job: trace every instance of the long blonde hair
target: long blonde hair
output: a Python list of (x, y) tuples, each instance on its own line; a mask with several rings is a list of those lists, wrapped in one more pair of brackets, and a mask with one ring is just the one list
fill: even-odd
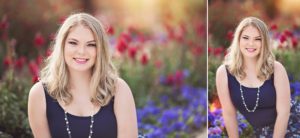
[(243, 32), (244, 28), (248, 26), (252, 26), (258, 29), (259, 32), (262, 37), (262, 46), (261, 50), (259, 54), (256, 70), (257, 74), (257, 78), (263, 81), (264, 80), (269, 79), (271, 75), (274, 71), (274, 64), (275, 58), (272, 52), (271, 46), (270, 43), (270, 38), (268, 29), (265, 23), (259, 19), (255, 17), (247, 17), (240, 22), (235, 31), (234, 36), (232, 43), (228, 49), (228, 53), (225, 57), (224, 63), (228, 68), (230, 73), (237, 77), (241, 79), (243, 79), (247, 76), (243, 69), (243, 57), (239, 47), (239, 42), (242, 31)]
[(109, 43), (103, 25), (94, 17), (88, 14), (84, 13), (78, 13), (69, 16), (63, 23), (57, 33), (52, 48), (52, 54), (46, 59), (45, 64), (46, 65), (41, 71), (40, 78), (42, 82), (46, 84), (49, 93), (53, 98), (63, 102), (68, 105), (73, 99), (72, 94), (68, 90), (69, 76), (66, 63), (64, 59), (64, 45), (71, 28), (78, 25), (82, 25), (90, 29), (96, 41), (97, 52), (95, 64), (92, 68), (92, 76), (90, 84), (91, 89), (93, 94), (90, 100), (94, 103), (102, 106), (106, 105), (115, 94), (116, 87), (116, 83), (118, 76), (117, 71), (111, 61), (108, 47)]

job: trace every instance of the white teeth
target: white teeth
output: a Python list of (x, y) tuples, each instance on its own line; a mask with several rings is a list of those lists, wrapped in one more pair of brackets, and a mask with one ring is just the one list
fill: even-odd
[(246, 50), (250, 52), (253, 52), (257, 49), (253, 48), (246, 48)]
[(88, 60), (87, 59), (79, 58), (74, 58), (75, 60), (83, 62)]

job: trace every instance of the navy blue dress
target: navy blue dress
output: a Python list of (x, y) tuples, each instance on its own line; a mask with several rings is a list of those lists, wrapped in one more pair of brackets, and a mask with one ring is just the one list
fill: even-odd
[[(243, 94), (247, 108), (251, 110), (254, 109), (256, 101), (257, 96), (258, 88), (251, 88), (241, 85), (236, 78), (236, 77), (229, 73), (226, 67), (228, 82), (228, 86), (231, 100), (236, 109), (242, 114), (253, 128), (255, 133), (256, 137), (268, 137), (266, 138), (272, 137), (277, 115), (276, 108), (276, 92), (274, 84), (274, 74), (272, 74), (270, 78), (264, 82), (262, 86), (260, 86), (260, 91), (258, 105), (254, 112), (248, 112), (243, 104), (242, 97), (241, 98), (240, 84), (243, 92)], [(300, 137), (299, 118), (300, 118), (299, 113), (296, 109), (299, 107), (299, 103), (293, 103), (292, 105), (290, 118), (289, 119), (288, 128), (287, 132), (286, 137)]]
[[(116, 118), (114, 112), (114, 106), (113, 97), (112, 99), (108, 105), (101, 107), (101, 108), (94, 116), (93, 132), (92, 137), (95, 138), (117, 138), (117, 123)], [(67, 133), (65, 119), (64, 121), (65, 116), (63, 108), (61, 107), (57, 101), (48, 94), (47, 88), (43, 85), (45, 93), (46, 101), (46, 111), (48, 122), (49, 127), (51, 135), (54, 138), (68, 138), (68, 134)], [(90, 128), (91, 121), (91, 117), (87, 117), (77, 116), (67, 113), (68, 120), (72, 138), (84, 138), (88, 137)]]
[[(259, 98), (258, 105), (255, 111), (256, 112), (248, 112), (243, 104), (241, 96), (240, 88), (240, 84), (236, 78), (231, 74), (227, 70), (228, 83), (231, 100), (232, 100), (233, 104), (238, 111), (242, 114), (253, 127), (258, 128), (264, 127), (268, 125), (274, 125), (276, 120), (277, 113), (276, 112), (276, 93), (273, 80), (273, 74), (268, 81), (267, 79), (260, 88), (260, 93)], [(248, 109), (254, 109), (257, 96), (258, 88), (251, 88), (243, 86), (242, 85), (243, 95)]]

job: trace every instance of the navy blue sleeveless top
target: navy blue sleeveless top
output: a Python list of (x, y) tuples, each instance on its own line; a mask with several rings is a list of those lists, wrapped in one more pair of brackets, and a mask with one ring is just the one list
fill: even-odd
[[(266, 80), (260, 88), (260, 91), (258, 105), (255, 111), (253, 112), (248, 112), (243, 104), (243, 102), (241, 96), (240, 88), (240, 84), (236, 78), (236, 77), (229, 73), (229, 72), (226, 67), (228, 80), (228, 84), (230, 95), (230, 97), (235, 107), (246, 119), (252, 126), (256, 128), (260, 128), (269, 125), (274, 125), (276, 120), (277, 115), (276, 108), (276, 91), (274, 85), (274, 74), (271, 75), (270, 79)], [(258, 88), (252, 88), (246, 87), (242, 85), (243, 94), (247, 108), (251, 110), (254, 109), (256, 101), (257, 96)]]
[[(93, 132), (92, 137), (95, 138), (117, 138), (117, 123), (116, 118), (114, 112), (114, 106), (113, 97), (112, 99), (108, 105), (101, 107), (101, 108), (94, 116)], [(45, 93), (46, 101), (46, 111), (48, 122), (49, 127), (51, 135), (54, 138), (68, 138), (68, 136), (66, 128), (66, 124), (64, 118), (64, 111), (57, 101), (48, 94), (47, 88), (43, 85)], [(69, 122), (69, 126), (71, 133), (72, 138), (84, 138), (88, 137), (90, 128), (91, 121), (91, 117), (76, 116), (71, 114), (67, 113), (67, 115)]]

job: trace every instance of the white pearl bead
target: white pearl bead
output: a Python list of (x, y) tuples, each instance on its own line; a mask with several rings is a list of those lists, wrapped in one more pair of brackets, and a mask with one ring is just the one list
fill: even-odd
[(256, 101), (255, 104), (256, 102), (254, 109), (252, 110), (248, 109), (247, 104), (246, 106), (245, 100), (243, 94), (242, 86), (240, 83), (240, 88), (241, 96), (243, 104), (248, 112), (255, 112), (256, 109), (258, 105), (259, 99), (260, 88), (258, 86), (258, 89)]

